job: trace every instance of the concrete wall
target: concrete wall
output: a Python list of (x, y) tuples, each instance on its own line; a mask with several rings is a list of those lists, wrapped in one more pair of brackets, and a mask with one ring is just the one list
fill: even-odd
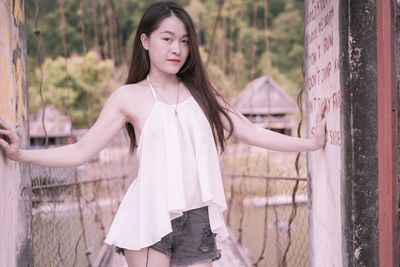
[(310, 226), (310, 252), (311, 266), (341, 266), (342, 258), (342, 220), (341, 209), (342, 205), (341, 192), (341, 133), (340, 120), (342, 87), (341, 82), (341, 66), (339, 28), (339, 1), (306, 1), (306, 21), (305, 44), (306, 56), (305, 60), (306, 76), (308, 124), (308, 136), (312, 135), (315, 119), (315, 115), (324, 100), (327, 104), (326, 118), (327, 122), (327, 143), (325, 149), (317, 152), (309, 153), (308, 163), (310, 191), (309, 200), (311, 207), (309, 218)]
[[(376, 1), (354, 0), (332, 0), (316, 1), (306, 0), (307, 17), (306, 22), (306, 83), (308, 95), (309, 132), (311, 136), (316, 108), (321, 100), (327, 99), (328, 103), (327, 122), (328, 140), (325, 150), (309, 154), (310, 193), (311, 213), (310, 211), (311, 266), (378, 266), (378, 186), (377, 131), (377, 85), (376, 30)], [(317, 53), (314, 60), (312, 53)]]
[[(21, 138), (22, 145), (26, 147), (28, 140), (28, 129), (27, 112), (28, 108), (27, 95), (26, 43), (26, 36), (24, 26), (25, 18), (24, 1), (0, 0), (0, 113), (0, 117), (16, 127), (18, 133)], [(30, 223), (31, 221), (31, 197), (30, 176), (27, 168), (20, 164), (15, 162), (6, 160), (4, 155), (0, 155), (0, 178), (1, 182), (0, 191), (0, 227), (2, 235), (0, 241), (0, 266), (33, 266), (32, 261), (32, 240)]]

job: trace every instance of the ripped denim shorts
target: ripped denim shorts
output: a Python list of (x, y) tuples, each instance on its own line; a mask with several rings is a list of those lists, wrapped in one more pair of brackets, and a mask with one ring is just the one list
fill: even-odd
[[(211, 231), (207, 206), (183, 212), (183, 215), (171, 221), (172, 228), (172, 232), (163, 237), (160, 241), (150, 246), (152, 248), (167, 255), (171, 258), (171, 264), (175, 266), (185, 266), (206, 261), (213, 261), (219, 259), (221, 256), (220, 250), (217, 249), (216, 240), (215, 241), (216, 234)], [(123, 253), (123, 249), (116, 246), (116, 251), (119, 253)]]

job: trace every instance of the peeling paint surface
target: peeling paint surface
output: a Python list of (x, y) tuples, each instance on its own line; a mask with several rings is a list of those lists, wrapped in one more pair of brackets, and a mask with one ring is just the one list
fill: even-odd
[(11, 94), (14, 92), (13, 83), (11, 82), (9, 77), (12, 77), (12, 64), (2, 64), (8, 61), (12, 57), (10, 52), (11, 40), (10, 40), (12, 33), (11, 34), (10, 21), (9, 14), (7, 14), (7, 9), (3, 2), (0, 2), (0, 58), (2, 63), (0, 66), (0, 113), (3, 119), (11, 122), (15, 122), (15, 117), (12, 113), (10, 107), (10, 103), (12, 100)]
[(307, 95), (308, 131), (309, 138), (313, 135), (316, 115), (323, 101), (328, 105), (325, 117), (327, 121), (327, 142), (324, 149), (309, 154), (308, 167), (310, 186), (310, 197), (311, 209), (309, 217), (310, 227), (310, 256), (311, 266), (342, 266), (342, 243), (343, 239), (342, 218), (341, 212), (343, 205), (341, 194), (341, 155), (342, 137), (340, 121), (340, 114), (342, 99), (342, 89), (340, 83), (340, 79), (343, 57), (340, 51), (339, 26), (339, 0), (327, 0), (323, 1), (306, 1), (305, 64), (306, 74), (305, 76)]
[(345, 87), (343, 91), (344, 99), (342, 107), (341, 121), (344, 132), (342, 151), (342, 187), (345, 204), (342, 210), (344, 235), (343, 250), (344, 259), (343, 266), (379, 266), (378, 233), (378, 180), (377, 99), (377, 31), (376, 1), (365, 1), (361, 0), (353, 1), (345, 0), (341, 9), (343, 9), (341, 35), (344, 39), (341, 45), (344, 54), (344, 59), (342, 81)]
[[(27, 113), (26, 102), (23, 91), (26, 84), (26, 66), (22, 59), (25, 61), (22, 49), (22, 44), (20, 38), (20, 31), (23, 26), (23, 18), (16, 18), (10, 16), (11, 7), (1, 0), (0, 5), (0, 59), (2, 63), (0, 66), (0, 113), (2, 118), (7, 120), (10, 123), (16, 123), (17, 118), (21, 117), (25, 118)], [(20, 1), (15, 1), (15, 10), (18, 12), (23, 12)], [(18, 21), (17, 28), (15, 25), (15, 21)], [(17, 111), (15, 105), (19, 107)], [(18, 16), (22, 16), (20, 13)], [(9, 64), (3, 64), (7, 62)]]
[[(16, 130), (21, 139), (22, 146), (27, 145), (27, 85), (26, 62), (25, 32), (24, 25), (24, 1), (20, 1), (16, 0), (12, 1), (0, 0), (0, 113), (0, 117), (16, 128)], [(27, 168), (16, 162), (5, 159), (4, 155), (0, 154), (0, 177), (1, 181), (0, 194), (0, 228), (7, 230), (2, 232), (2, 236), (0, 244), (0, 266), (32, 266), (31, 255), (32, 247), (30, 227), (31, 214), (30, 183), (30, 177)]]
[(16, 23), (17, 24), (21, 25), (22, 24), (25, 22), (25, 18), (24, 13), (25, 15), (24, 9), (24, 5), (25, 7), (24, 1), (18, 0), (14, 0), (13, 3), (14, 4), (12, 12), (13, 12), (13, 17)]

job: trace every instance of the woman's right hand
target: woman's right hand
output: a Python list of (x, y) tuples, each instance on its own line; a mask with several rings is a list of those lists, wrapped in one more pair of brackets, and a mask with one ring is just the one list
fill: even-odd
[(19, 160), (20, 150), (20, 139), (13, 129), (12, 131), (11, 126), (4, 121), (5, 120), (0, 119), (0, 150), (4, 151), (7, 158), (11, 159), (16, 161)]

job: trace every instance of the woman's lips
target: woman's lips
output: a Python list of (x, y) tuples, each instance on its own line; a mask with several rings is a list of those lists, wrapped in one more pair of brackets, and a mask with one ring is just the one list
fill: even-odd
[(180, 60), (174, 59), (171, 59), (167, 60), (167, 61), (173, 64), (179, 64), (180, 62)]

